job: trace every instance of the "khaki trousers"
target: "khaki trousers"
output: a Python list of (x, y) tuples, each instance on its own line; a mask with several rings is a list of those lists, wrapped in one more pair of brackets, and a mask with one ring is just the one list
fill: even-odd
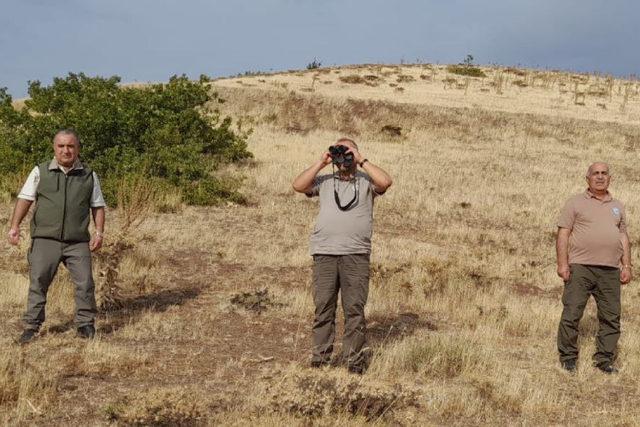
[(313, 294), (315, 306), (315, 317), (313, 327), (313, 341), (312, 362), (328, 363), (332, 354), (335, 335), (335, 322), (338, 295), (340, 291), (345, 323), (343, 341), (343, 355), (346, 359), (350, 367), (365, 367), (366, 362), (365, 345), (366, 341), (365, 337), (366, 327), (364, 310), (368, 295), (370, 258), (368, 254), (353, 254), (349, 255), (314, 255), (313, 278)]
[(619, 268), (570, 264), (571, 274), (569, 281), (565, 285), (562, 301), (564, 306), (559, 326), (557, 342), (561, 362), (578, 358), (578, 326), (589, 298), (592, 294), (597, 304), (597, 313), (599, 324), (596, 340), (597, 352), (592, 356), (597, 365), (611, 362), (615, 359), (617, 343), (620, 336), (620, 317), (621, 311), (620, 272)]
[(30, 284), (26, 312), (24, 316), (25, 328), (38, 330), (45, 319), (45, 308), (48, 289), (55, 276), (61, 261), (69, 271), (72, 280), (75, 286), (75, 303), (76, 307), (75, 322), (77, 327), (94, 324), (94, 320), (97, 313), (91, 263), (91, 254), (88, 242), (67, 243), (49, 239), (39, 238), (34, 238), (28, 255), (30, 267)]

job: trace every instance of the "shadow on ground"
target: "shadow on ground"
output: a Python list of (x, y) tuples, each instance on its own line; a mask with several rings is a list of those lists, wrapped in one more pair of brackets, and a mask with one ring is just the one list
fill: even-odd
[(159, 312), (165, 312), (169, 307), (182, 305), (188, 301), (197, 297), (203, 289), (199, 287), (193, 287), (184, 289), (170, 289), (164, 290), (151, 294), (121, 300), (117, 307), (111, 307), (101, 310), (98, 317), (99, 325), (98, 331), (104, 334), (109, 334), (114, 332), (133, 321), (141, 314), (146, 311)]
[[(184, 303), (197, 297), (201, 293), (201, 288), (193, 288), (183, 289), (169, 289), (160, 291), (152, 294), (129, 298), (120, 300), (117, 307), (108, 307), (99, 310), (97, 318), (97, 332), (108, 334), (112, 333), (124, 326), (131, 323), (145, 311), (160, 312), (166, 311), (169, 307), (184, 304)], [(71, 320), (47, 326), (43, 332), (46, 334), (61, 334), (75, 328), (75, 323)]]
[(407, 312), (395, 315), (383, 316), (370, 316), (367, 328), (367, 340), (369, 345), (373, 350), (389, 344), (413, 334), (419, 330), (437, 330), (435, 323), (414, 313)]

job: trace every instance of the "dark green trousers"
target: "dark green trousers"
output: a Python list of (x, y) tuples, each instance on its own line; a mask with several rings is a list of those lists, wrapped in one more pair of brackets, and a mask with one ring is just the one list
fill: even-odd
[(578, 326), (589, 298), (592, 294), (597, 304), (597, 313), (599, 324), (596, 342), (597, 350), (593, 357), (595, 364), (611, 362), (615, 359), (617, 343), (620, 336), (621, 293), (620, 272), (619, 268), (572, 264), (570, 279), (565, 285), (562, 301), (564, 306), (559, 326), (557, 342), (561, 362), (578, 358)]
[(313, 327), (313, 342), (312, 361), (323, 363), (329, 362), (332, 353), (335, 336), (335, 321), (338, 296), (340, 291), (345, 323), (343, 342), (343, 355), (351, 367), (365, 367), (366, 361), (365, 347), (366, 341), (365, 335), (366, 329), (365, 315), (364, 310), (368, 295), (370, 258), (368, 254), (353, 254), (351, 255), (314, 255), (313, 280), (313, 294), (315, 306), (315, 317)]
[(69, 271), (72, 280), (75, 286), (75, 302), (76, 308), (75, 323), (77, 327), (94, 324), (96, 313), (95, 287), (92, 275), (91, 260), (91, 254), (88, 242), (66, 243), (54, 240), (34, 237), (28, 256), (30, 267), (30, 284), (26, 312), (24, 316), (25, 328), (38, 330), (45, 319), (45, 308), (49, 286), (54, 278), (60, 263), (64, 264)]

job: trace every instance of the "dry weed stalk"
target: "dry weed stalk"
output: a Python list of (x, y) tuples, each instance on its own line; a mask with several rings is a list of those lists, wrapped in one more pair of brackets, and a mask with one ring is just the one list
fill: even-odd
[(574, 81), (574, 105), (578, 105), (585, 106), (586, 94), (584, 90), (580, 90), (578, 81)]
[(162, 195), (157, 186), (144, 175), (123, 176), (120, 180), (117, 188), (118, 216), (117, 227), (110, 240), (97, 254), (98, 265), (99, 263), (96, 296), (99, 306), (103, 309), (112, 309), (120, 307), (123, 296), (123, 292), (119, 278), (119, 267), (125, 255), (135, 247), (135, 235), (131, 233), (135, 228), (141, 225), (156, 208)]
[(503, 90), (506, 79), (505, 74), (501, 71), (497, 71), (494, 75), (492, 83), (498, 95), (502, 95), (503, 94)]
[(458, 82), (457, 83), (457, 79), (450, 77), (446, 77), (448, 78), (443, 79), (443, 86), (445, 90), (450, 89), (452, 89), (457, 86)]
[(620, 112), (625, 112), (627, 107), (628, 102), (631, 95), (631, 89), (632, 87), (630, 83), (626, 83), (628, 84), (625, 84), (623, 100), (620, 106)]

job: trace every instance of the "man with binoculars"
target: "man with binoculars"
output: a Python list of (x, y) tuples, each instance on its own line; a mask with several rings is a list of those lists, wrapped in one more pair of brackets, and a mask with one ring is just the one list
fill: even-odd
[[(335, 319), (338, 296), (340, 290), (345, 322), (343, 341), (343, 356), (347, 361), (349, 372), (362, 374), (366, 368), (367, 356), (365, 335), (366, 327), (364, 309), (368, 294), (369, 272), (373, 218), (373, 199), (384, 193), (392, 183), (391, 177), (383, 170), (364, 157), (359, 151), (355, 142), (348, 138), (341, 138), (324, 153), (320, 159), (296, 177), (293, 183), (294, 190), (310, 197), (319, 197), (320, 208), (315, 227), (310, 240), (310, 252), (313, 257), (313, 293), (315, 308), (315, 317), (313, 327), (313, 347), (311, 365), (316, 368), (327, 365), (330, 361), (335, 335)], [(333, 173), (318, 175), (328, 164), (332, 164)]]

